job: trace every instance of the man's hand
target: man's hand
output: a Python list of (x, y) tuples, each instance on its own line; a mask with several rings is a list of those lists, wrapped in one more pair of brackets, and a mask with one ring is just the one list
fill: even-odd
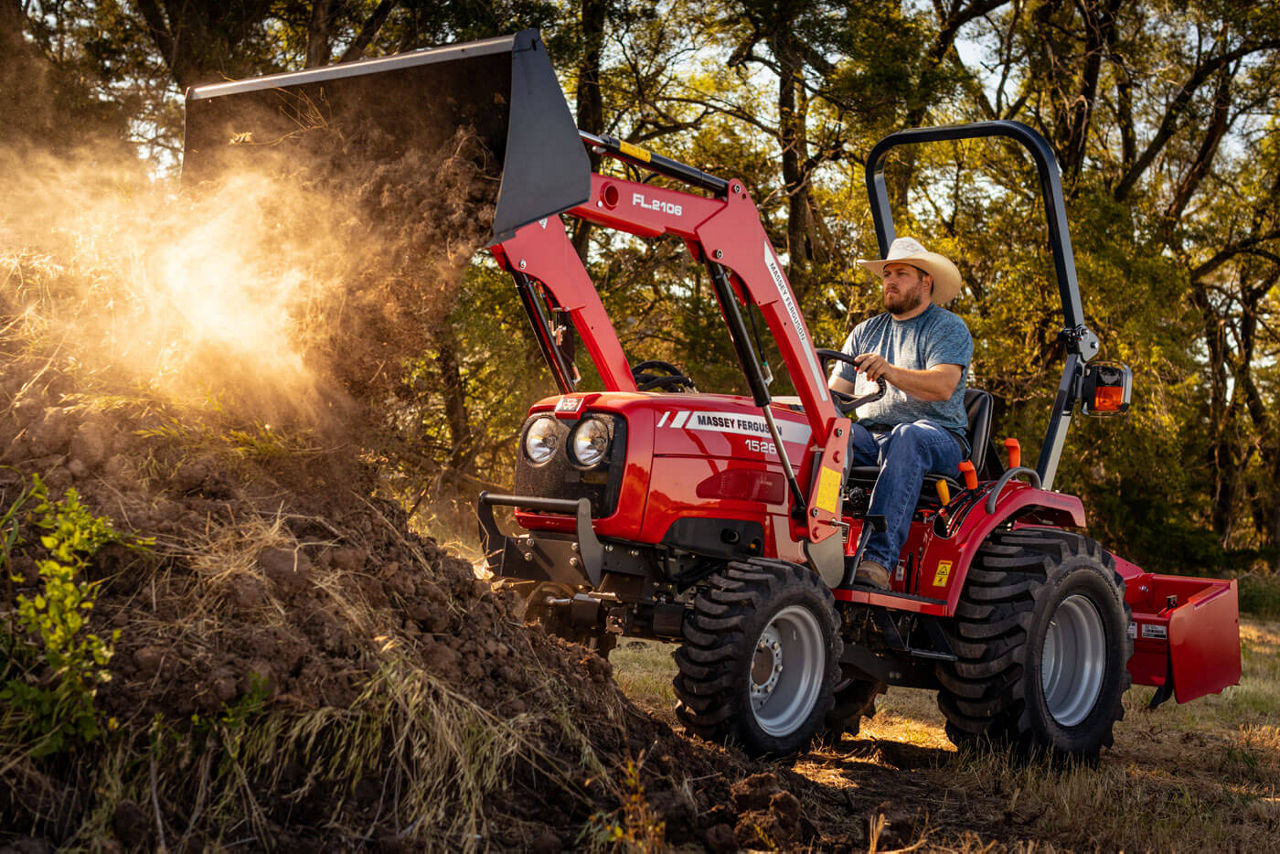
[(890, 363), (881, 355), (874, 353), (864, 353), (855, 357), (855, 366), (872, 381), (882, 378), (887, 382), (905, 392), (908, 396), (927, 401), (941, 401), (949, 399), (957, 386), (962, 374), (962, 366), (951, 364), (940, 364), (924, 370), (916, 370), (899, 367)]
[(874, 353), (864, 353), (857, 356), (854, 361), (857, 369), (865, 374), (870, 381), (874, 382), (882, 377), (895, 386), (899, 385), (892, 379), (895, 367), (882, 356)]

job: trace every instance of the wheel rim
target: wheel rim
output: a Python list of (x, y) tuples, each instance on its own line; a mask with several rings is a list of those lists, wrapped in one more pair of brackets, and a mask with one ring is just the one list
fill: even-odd
[(1101, 616), (1093, 602), (1087, 596), (1076, 594), (1068, 597), (1059, 604), (1045, 636), (1041, 658), (1042, 666), (1041, 678), (1043, 693), (1049, 713), (1061, 726), (1073, 726), (1085, 719), (1095, 706), (1102, 689), (1106, 666), (1106, 635)]
[(778, 612), (758, 639), (752, 660), (750, 676), (750, 695), (752, 710), (758, 725), (770, 736), (784, 736), (796, 730), (808, 719), (820, 694), (825, 670), (825, 646), (819, 622), (813, 613), (801, 606), (791, 605)]

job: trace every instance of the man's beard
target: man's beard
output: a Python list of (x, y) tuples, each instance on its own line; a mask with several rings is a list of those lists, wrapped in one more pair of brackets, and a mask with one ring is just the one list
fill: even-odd
[(884, 307), (890, 314), (899, 315), (907, 313), (918, 307), (922, 301), (922, 289), (915, 287), (908, 291), (899, 291), (896, 295), (884, 294)]

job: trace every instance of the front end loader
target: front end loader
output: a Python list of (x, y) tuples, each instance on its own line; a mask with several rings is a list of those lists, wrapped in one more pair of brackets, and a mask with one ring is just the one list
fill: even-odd
[[(499, 582), (523, 593), (530, 621), (606, 653), (620, 635), (676, 643), (678, 714), (692, 733), (739, 742), (751, 754), (787, 754), (853, 730), (888, 685), (934, 688), (955, 742), (990, 739), (1073, 757), (1095, 757), (1111, 740), (1130, 681), (1158, 687), (1153, 703), (1191, 700), (1238, 682), (1240, 667), (1236, 582), (1154, 575), (1111, 553), (1089, 537), (1082, 501), (1052, 488), (1072, 415), (1124, 412), (1133, 379), (1124, 365), (1096, 361), (1099, 340), (1084, 322), (1056, 161), (1046, 141), (1025, 125), (1004, 122), (904, 131), (879, 143), (868, 158), (868, 186), (881, 250), (895, 236), (882, 175), (886, 156), (895, 146), (999, 135), (1026, 146), (1040, 174), (1063, 313), (1066, 364), (1036, 467), (1022, 467), (1018, 443), (1006, 439), (1004, 461), (993, 448), (990, 395), (968, 391), (970, 458), (959, 470), (927, 476), (907, 541), (886, 592), (853, 584), (853, 568), (876, 519), (866, 511), (878, 471), (846, 467), (850, 418), (881, 390), (850, 400), (828, 390), (827, 377), (841, 353), (816, 347), (755, 205), (744, 186), (613, 138), (578, 132), (537, 33), (190, 90), (184, 176), (194, 181), (257, 156), (245, 140), (288, 146), (302, 115), (376, 125), (401, 146), (433, 145), (458, 122), (473, 125), (501, 167), (490, 252), (512, 278), (559, 393), (533, 404), (521, 430), (512, 492), (480, 494), (477, 511), (488, 565)], [(564, 216), (647, 239), (675, 235), (705, 270), (750, 395), (703, 394), (674, 364), (629, 361), (598, 293), (566, 233)], [(776, 397), (751, 317), (761, 317), (797, 395)], [(664, 180), (666, 185), (590, 172), (587, 150)], [(580, 339), (602, 386), (587, 390), (566, 341)], [(512, 507), (517, 531), (503, 533), (493, 508)]]

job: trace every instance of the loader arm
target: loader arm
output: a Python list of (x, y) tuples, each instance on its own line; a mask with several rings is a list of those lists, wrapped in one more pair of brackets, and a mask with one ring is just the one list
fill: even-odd
[[(839, 498), (850, 422), (835, 409), (812, 340), (780, 262), (762, 226), (759, 211), (739, 181), (727, 181), (723, 197), (708, 197), (593, 173), (589, 198), (566, 213), (602, 226), (646, 238), (670, 234), (683, 239), (694, 260), (708, 265), (713, 277), (722, 276), (729, 282), (731, 301), (757, 307), (776, 342), (803, 407), (810, 430), (807, 458), (793, 463), (800, 485), (794, 489), (795, 504), (804, 514), (796, 523), (797, 535), (816, 545), (839, 531)], [(539, 281), (572, 315), (609, 389), (635, 390), (617, 337), (586, 271), (568, 241), (563, 228), (554, 218), (520, 228), (515, 237), (491, 247), (496, 258), (513, 275), (527, 275)], [(735, 330), (736, 307), (722, 299), (721, 308), (740, 354), (746, 363), (755, 358), (743, 329)], [(757, 405), (767, 409), (770, 399), (765, 383), (752, 377), (752, 365), (744, 364)]]

